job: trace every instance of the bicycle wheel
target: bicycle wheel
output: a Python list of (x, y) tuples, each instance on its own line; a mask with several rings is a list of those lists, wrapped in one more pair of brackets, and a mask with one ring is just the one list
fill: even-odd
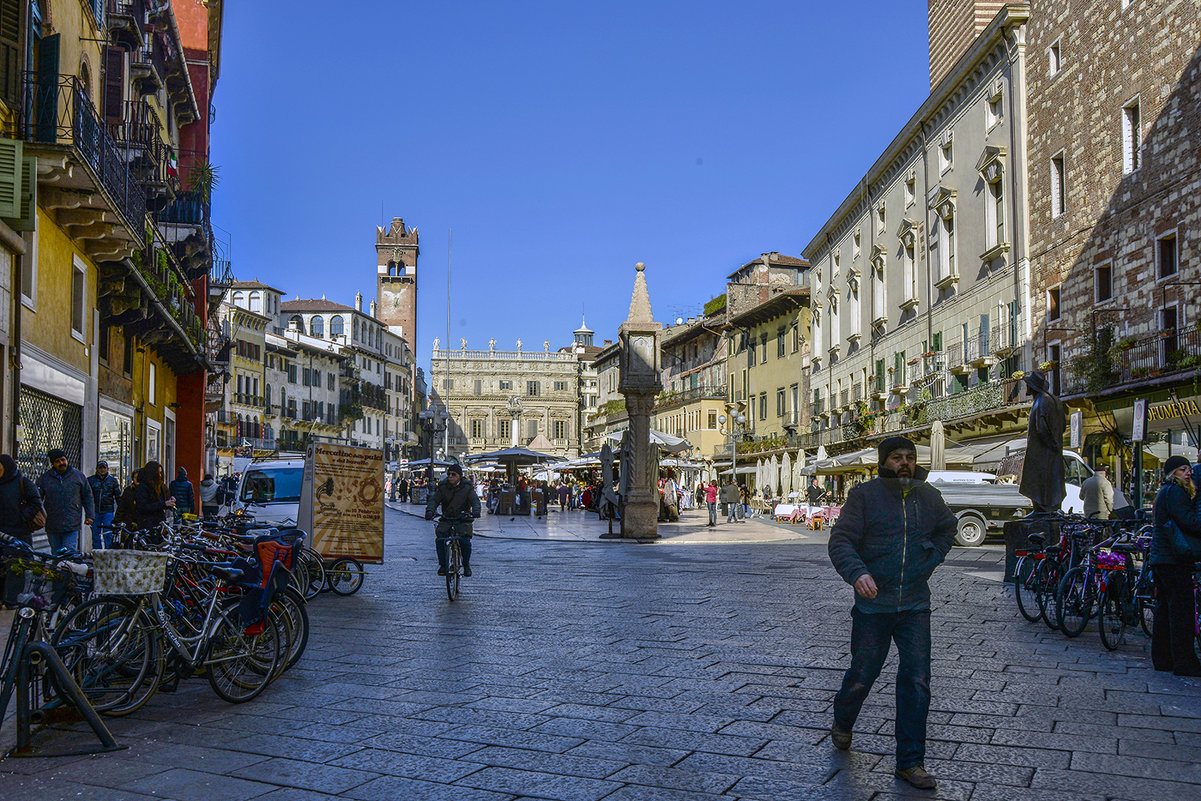
[(295, 664), (304, 652), (309, 636), (309, 619), (307, 611), (307, 606), (302, 596), (291, 587), (286, 587), (272, 603), (281, 606), (286, 612), (289, 617), (292, 633), (288, 650), (281, 659), (284, 663), (284, 670)]
[(52, 636), (51, 642), (82, 692), (96, 711), (115, 716), (129, 714), (144, 705), (157, 691), (161, 661), (157, 637), (133, 601), (117, 597), (99, 597), (79, 606), (62, 619)]
[(1035, 580), (1040, 562), (1023, 556), (1015, 567), (1014, 584), (1015, 598), (1019, 612), (1026, 619), (1031, 622), (1037, 622), (1043, 614), (1039, 607), (1036, 593)]
[(1052, 630), (1058, 630), (1058, 623), (1054, 611), (1054, 601), (1056, 588), (1058, 587), (1059, 569), (1057, 564), (1045, 559), (1040, 565), (1037, 571), (1035, 581), (1035, 595), (1042, 620)]
[(362, 564), (355, 559), (348, 557), (342, 557), (333, 562), (330, 568), (326, 570), (326, 578), (330, 589), (336, 594), (346, 596), (354, 594), (361, 588), (364, 578), (364, 569)]
[(323, 590), (326, 581), (324, 564), (319, 554), (311, 549), (303, 548), (295, 550), (294, 563), (292, 573), (292, 584), (303, 596), (306, 600), (310, 600)]
[(1060, 630), (1069, 638), (1079, 636), (1085, 629), (1096, 611), (1097, 593), (1098, 588), (1087, 572), (1085, 565), (1080, 565), (1068, 571), (1060, 582), (1056, 595), (1055, 613)]
[(451, 602), (456, 600), (459, 590), (461, 571), (461, 560), (458, 539), (452, 536), (448, 543), (448, 572), (446, 578), (446, 584), (448, 597)]
[(251, 700), (262, 692), (274, 675), (276, 663), (280, 658), (281, 633), (276, 621), (269, 614), (258, 633), (248, 634), (245, 628), (232, 622), (228, 616), (222, 618), (210, 640), (208, 655), (204, 662), (210, 684), (217, 695), (230, 703), (240, 703)]
[(1126, 622), (1123, 607), (1125, 601), (1121, 592), (1111, 595), (1108, 589), (1100, 595), (1098, 626), (1101, 640), (1105, 648), (1109, 650), (1117, 650), (1123, 642), (1126, 626)]
[(1154, 616), (1156, 605), (1156, 601), (1153, 589), (1150, 597), (1141, 596), (1136, 599), (1140, 626), (1143, 632), (1149, 639), (1152, 635)]

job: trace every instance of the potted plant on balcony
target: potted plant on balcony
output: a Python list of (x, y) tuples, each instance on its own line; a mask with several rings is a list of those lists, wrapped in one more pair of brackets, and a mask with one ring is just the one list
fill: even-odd
[(1058, 365), (1058, 360), (1049, 360), (1042, 362), (1039, 366), (1040, 370), (1045, 371), (1043, 372), (1054, 370)]
[(1116, 348), (1121, 351), (1127, 351), (1135, 347), (1137, 340), (1135, 337), (1132, 336), (1126, 337), (1118, 341), (1115, 345)]

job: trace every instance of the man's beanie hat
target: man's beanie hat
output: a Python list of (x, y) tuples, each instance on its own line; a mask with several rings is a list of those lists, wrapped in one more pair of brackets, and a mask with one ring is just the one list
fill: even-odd
[(1188, 467), (1190, 463), (1187, 458), (1179, 455), (1173, 455), (1166, 460), (1163, 466), (1162, 471), (1165, 477), (1171, 474), (1172, 472), (1181, 467)]
[(457, 463), (452, 463), (447, 469), (447, 473), (454, 473), (462, 476), (463, 472), (463, 468)]
[(54, 448), (56, 449), (50, 449), (47, 453), (47, 457), (50, 462), (53, 462), (60, 458), (64, 458), (66, 455), (62, 449)]
[(916, 447), (914, 443), (906, 437), (898, 436), (893, 436), (885, 439), (878, 445), (878, 460), (879, 464), (883, 464), (891, 453), (899, 449), (905, 448), (916, 452)]

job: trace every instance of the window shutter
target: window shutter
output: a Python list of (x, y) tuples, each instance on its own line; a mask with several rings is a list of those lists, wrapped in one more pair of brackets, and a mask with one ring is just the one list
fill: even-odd
[(103, 112), (106, 125), (112, 130), (113, 126), (120, 126), (124, 119), (124, 102), (126, 51), (120, 47), (112, 46), (105, 46), (103, 59), (104, 63), (104, 83)]
[(21, 142), (8, 139), (0, 139), (0, 218), (14, 218), (20, 216), (21, 203), (23, 163)]
[(59, 59), (60, 34), (56, 34), (40, 39), (39, 61), (37, 68), (37, 82), (35, 103), (36, 137), (37, 141), (48, 143), (57, 142)]
[(17, 217), (5, 219), (13, 230), (19, 232), (35, 230), (37, 205), (37, 183), (36, 179), (37, 165), (36, 157), (25, 156), (22, 161), (22, 178), (20, 199), (20, 212)]
[(9, 106), (9, 110), (15, 110), (19, 102), (20, 94), (21, 61), (20, 32), (21, 2), (17, 0), (0, 0), (0, 99)]

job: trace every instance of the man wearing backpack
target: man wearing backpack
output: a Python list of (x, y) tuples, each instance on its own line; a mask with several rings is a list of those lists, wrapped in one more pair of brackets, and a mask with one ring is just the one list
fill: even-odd
[(44, 526), (45, 518), (40, 492), (35, 484), (21, 473), (14, 459), (9, 454), (0, 454), (0, 531), (32, 545), (32, 533)]

